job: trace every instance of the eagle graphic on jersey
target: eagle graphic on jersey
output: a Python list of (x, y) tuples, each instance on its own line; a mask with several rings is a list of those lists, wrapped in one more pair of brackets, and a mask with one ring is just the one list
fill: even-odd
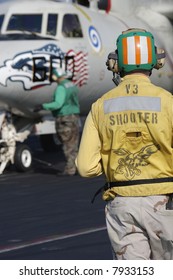
[(147, 161), (150, 156), (155, 153), (159, 150), (159, 147), (153, 144), (143, 147), (140, 151), (133, 153), (123, 148), (118, 149), (112, 151), (119, 156), (124, 156), (124, 157), (119, 159), (118, 162), (118, 167), (117, 167), (115, 172), (119, 174), (123, 174), (126, 178), (126, 179), (131, 180), (136, 176), (138, 176), (141, 174), (141, 170), (139, 167), (145, 166), (149, 165), (149, 161)]

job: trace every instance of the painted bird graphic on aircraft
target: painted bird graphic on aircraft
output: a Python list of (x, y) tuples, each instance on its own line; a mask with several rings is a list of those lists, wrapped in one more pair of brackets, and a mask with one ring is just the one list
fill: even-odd
[[(0, 67), (0, 84), (6, 87), (7, 85), (8, 79), (13, 82), (17, 81), (22, 83), (24, 90), (30, 90), (47, 85), (51, 85), (50, 74), (50, 68), (62, 68), (66, 71), (68, 78), (72, 78), (72, 81), (76, 83), (79, 86), (83, 85), (87, 80), (87, 76), (83, 79), (81, 79), (81, 75), (77, 75), (78, 71), (77, 67), (83, 68), (87, 68), (87, 63), (84, 52), (76, 53), (72, 50), (70, 50), (66, 53), (61, 50), (56, 44), (47, 44), (41, 48), (33, 50), (23, 52), (16, 55), (11, 59), (6, 60), (3, 66)], [(33, 69), (35, 69), (34, 76), (35, 74), (35, 79), (33, 79)]]

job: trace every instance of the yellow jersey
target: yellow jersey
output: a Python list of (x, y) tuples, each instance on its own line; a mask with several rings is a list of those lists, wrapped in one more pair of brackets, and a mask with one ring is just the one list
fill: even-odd
[[(170, 193), (173, 193), (173, 98), (171, 93), (151, 83), (150, 79), (146, 76), (142, 74), (132, 74), (124, 77), (122, 82), (115, 88), (106, 93), (93, 104), (85, 123), (76, 163), (79, 172), (81, 176), (88, 177), (98, 176), (104, 173), (106, 177), (106, 181), (111, 183), (111, 188), (103, 192), (103, 200), (113, 199), (118, 194), (124, 196), (145, 196)], [(113, 182), (116, 182), (116, 187), (113, 186)]]

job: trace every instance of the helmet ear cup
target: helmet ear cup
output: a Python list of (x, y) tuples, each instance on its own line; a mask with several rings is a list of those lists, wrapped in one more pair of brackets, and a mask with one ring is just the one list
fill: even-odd
[(117, 50), (114, 52), (109, 53), (108, 58), (106, 63), (107, 69), (115, 73), (119, 73), (118, 66), (118, 59)]
[(157, 61), (156, 65), (154, 67), (155, 69), (159, 69), (163, 67), (165, 63), (165, 57), (166, 55), (164, 49), (160, 48), (157, 48), (156, 46), (156, 51)]

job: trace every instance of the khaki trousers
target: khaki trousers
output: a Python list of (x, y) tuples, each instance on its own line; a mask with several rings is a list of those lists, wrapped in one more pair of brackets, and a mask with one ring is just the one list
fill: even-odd
[(126, 197), (118, 196), (114, 198), (114, 200), (108, 202), (106, 206), (106, 218), (107, 228), (113, 251), (113, 258), (120, 260), (148, 260), (152, 259), (157, 260), (173, 260), (173, 210), (166, 210), (166, 204), (168, 200), (168, 196), (164, 195), (156, 195), (158, 196), (138, 197)]

